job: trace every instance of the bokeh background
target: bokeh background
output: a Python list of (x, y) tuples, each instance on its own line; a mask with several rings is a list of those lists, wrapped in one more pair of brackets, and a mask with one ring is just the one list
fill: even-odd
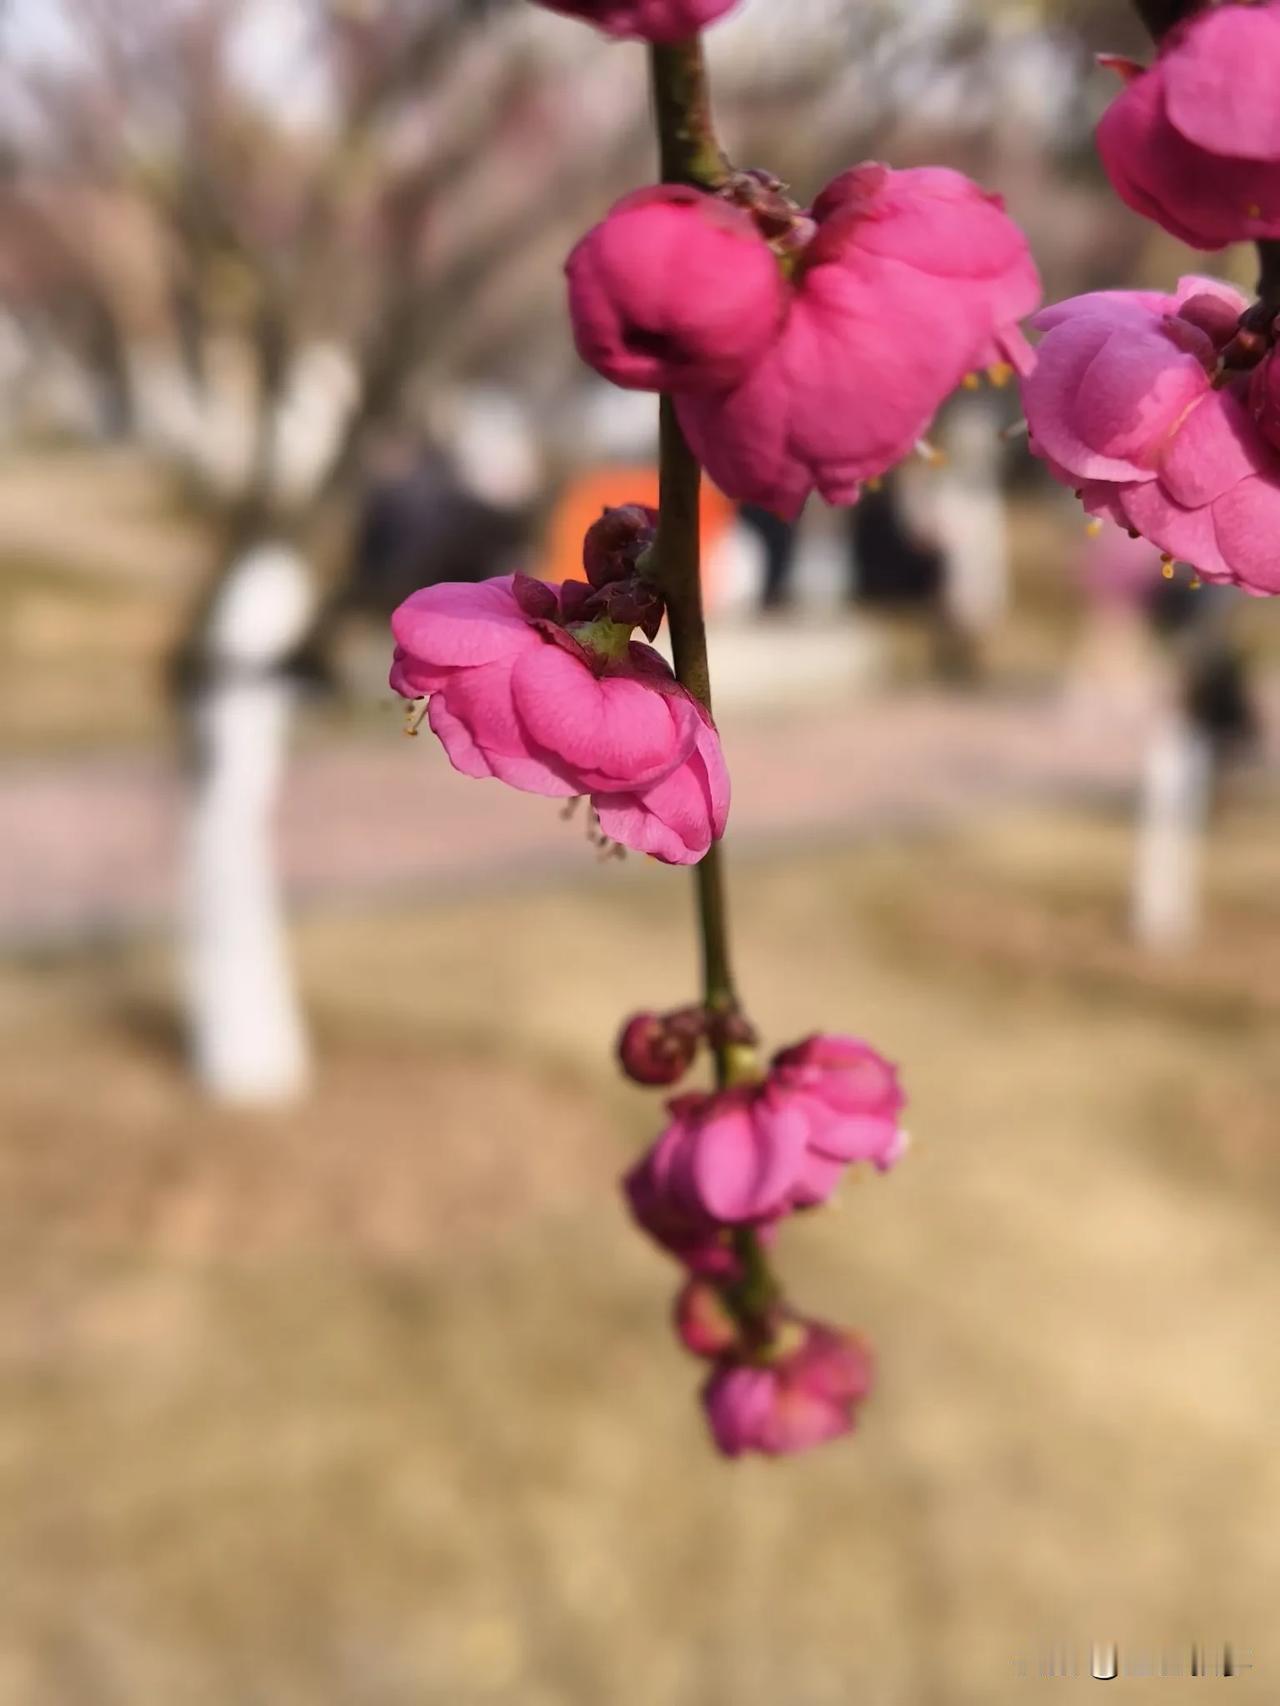
[[(598, 506), (653, 490), (654, 405), (598, 386), (572, 356), (559, 269), (570, 242), (618, 193), (652, 176), (643, 55), (523, 4), (469, 0), (7, 0), (0, 39), (0, 1702), (23, 1706), (981, 1706), (1097, 1686), (1037, 1673), (1047, 1654), (1116, 1639), (1130, 1658), (1228, 1643), (1255, 1668), (1229, 1681), (1122, 1681), (1144, 1700), (1211, 1688), (1276, 1697), (1280, 931), (1275, 620), (1266, 605), (1190, 584), (1119, 534), (1097, 535), (1025, 455), (1014, 391), (984, 378), (943, 412), (930, 447), (850, 515), (813, 509), (793, 535), (708, 494), (705, 521), (714, 672), (736, 795), (729, 847), (740, 981), (758, 1024), (778, 1044), (819, 1028), (861, 1032), (904, 1064), (914, 1148), (893, 1177), (853, 1181), (839, 1207), (787, 1232), (780, 1258), (800, 1302), (874, 1340), (881, 1377), (856, 1439), (801, 1461), (723, 1465), (711, 1455), (666, 1317), (676, 1273), (625, 1224), (615, 1178), (656, 1127), (659, 1102), (616, 1078), (609, 1050), (623, 1012), (689, 999), (696, 972), (688, 876), (636, 859), (604, 861), (555, 804), (456, 777), (430, 738), (407, 741), (386, 683), (388, 610), (417, 584), (523, 569), (562, 577)], [(903, 0), (750, 0), (708, 39), (722, 131), (736, 159), (773, 168), (804, 198), (853, 160), (952, 163), (1003, 193), (1032, 239), (1051, 297), (1206, 268), (1110, 196), (1089, 141), (1110, 86), (1094, 50), (1143, 51), (1125, 7)], [(1247, 284), (1247, 252), (1208, 265)]]

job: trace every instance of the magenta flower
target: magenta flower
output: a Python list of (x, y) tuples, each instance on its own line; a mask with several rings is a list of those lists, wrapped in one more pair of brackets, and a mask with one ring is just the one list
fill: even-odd
[(1125, 61), (1113, 61), (1126, 77), (1126, 86), (1104, 115), (1096, 132), (1099, 153), (1117, 194), (1129, 205), (1193, 247), (1215, 250), (1237, 240), (1280, 237), (1280, 116), (1276, 113), (1275, 90), (1280, 74), (1280, 4), (1224, 4), (1202, 10), (1167, 34), (1154, 64), (1147, 70)]
[(583, 360), (615, 385), (649, 391), (725, 389), (739, 381), (776, 335), (786, 310), (786, 291), (778, 263), (746, 210), (692, 188), (657, 185), (627, 196), (577, 244), (566, 265), (574, 340)]
[(845, 1036), (816, 1035), (775, 1055), (769, 1077), (770, 1095), (801, 1111), (807, 1123), (807, 1157), (792, 1194), (793, 1206), (808, 1206), (828, 1199), (846, 1167), (859, 1160), (869, 1160), (879, 1171), (887, 1171), (903, 1154), (907, 1138), (898, 1121), (905, 1100), (895, 1067), (863, 1041)]
[(593, 23), (608, 34), (670, 44), (688, 37), (730, 10), (737, 0), (537, 0), (548, 9)]
[(428, 697), (427, 719), (456, 769), (471, 777), (496, 777), (523, 791), (558, 797), (589, 794), (606, 836), (673, 864), (695, 863), (723, 831), (730, 797), (718, 736), (706, 715), (651, 647), (628, 641), (628, 628), (606, 618), (567, 623), (553, 589), (518, 577), (502, 577), (472, 585), (448, 583), (415, 591), (392, 615), (396, 647), (390, 686), (406, 698)]
[(668, 1102), (670, 1121), (641, 1167), (650, 1201), (663, 1205), (657, 1214), (636, 1215), (660, 1242), (674, 1249), (673, 1241), (652, 1223), (667, 1216), (703, 1227), (763, 1222), (784, 1211), (805, 1158), (806, 1127), (801, 1113), (767, 1098), (761, 1086), (745, 1086), (713, 1093), (689, 1093)]
[[(1069, 300), (1043, 312), (1034, 323), (1044, 331), (1034, 370), (1022, 382), (1032, 447), (1061, 481), (1075, 487), (1089, 512), (1106, 515), (1213, 581), (1234, 582), (1257, 595), (1280, 592), (1280, 458), (1254, 420), (1248, 374), (1215, 388), (1220, 352), (1233, 337), (1246, 301), (1233, 290), (1213, 280), (1186, 277), (1173, 297), (1141, 292), (1102, 292)], [(1252, 401), (1265, 418), (1265, 377)]]
[(772, 1456), (801, 1452), (852, 1431), (858, 1406), (871, 1390), (874, 1369), (868, 1350), (853, 1336), (812, 1321), (789, 1324), (802, 1332), (798, 1345), (765, 1363), (723, 1361), (712, 1371), (703, 1390), (703, 1402), (714, 1440), (721, 1452), (730, 1458), (754, 1451)]
[(817, 231), (795, 260), (787, 319), (765, 354), (733, 389), (715, 393), (687, 390), (677, 395), (679, 418), (692, 448), (716, 484), (728, 495), (794, 518), (815, 488), (829, 503), (853, 503), (864, 484), (912, 452), (940, 404), (968, 372), (1000, 360), (1023, 366), (1025, 346), (1016, 323), (1039, 303), (1039, 279), (1025, 240), (995, 199), (960, 174), (937, 167), (894, 172), (880, 165), (864, 165), (835, 179), (812, 208)]
[(635, 1221), (656, 1243), (695, 1273), (727, 1277), (736, 1275), (739, 1264), (731, 1243), (731, 1229), (711, 1217), (694, 1198), (674, 1187), (671, 1170), (673, 1142), (665, 1136), (623, 1178), (623, 1189)]
[(893, 1067), (870, 1048), (850, 1038), (816, 1037), (780, 1054), (764, 1083), (680, 1096), (668, 1103), (671, 1119), (641, 1168), (649, 1211), (636, 1216), (659, 1241), (674, 1249), (673, 1239), (655, 1224), (669, 1214), (674, 1225), (765, 1224), (795, 1208), (811, 1207), (829, 1198), (849, 1164), (868, 1159), (883, 1172), (898, 1159), (906, 1143), (897, 1121), (904, 1100)]

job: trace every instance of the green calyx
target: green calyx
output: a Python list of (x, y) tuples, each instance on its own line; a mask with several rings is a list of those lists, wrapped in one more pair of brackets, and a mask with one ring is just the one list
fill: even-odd
[(626, 656), (631, 640), (632, 627), (602, 617), (591, 622), (574, 625), (567, 630), (574, 639), (587, 650), (610, 661), (618, 661)]

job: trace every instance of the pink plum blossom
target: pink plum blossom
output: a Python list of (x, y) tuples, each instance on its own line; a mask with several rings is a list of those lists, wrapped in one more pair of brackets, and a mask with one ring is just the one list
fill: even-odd
[(1115, 60), (1127, 84), (1103, 116), (1096, 133), (1099, 153), (1117, 194), (1129, 205), (1193, 247), (1215, 250), (1237, 240), (1280, 237), (1280, 117), (1276, 113), (1275, 91), (1280, 75), (1280, 4), (1225, 4), (1204, 9), (1168, 32), (1150, 69)]
[(816, 1035), (775, 1055), (769, 1077), (770, 1093), (803, 1113), (808, 1125), (806, 1162), (792, 1194), (793, 1205), (802, 1206), (827, 1200), (846, 1166), (858, 1160), (869, 1160), (879, 1171), (886, 1171), (902, 1156), (907, 1140), (898, 1120), (905, 1101), (894, 1066), (865, 1042), (841, 1035)]
[[(811, 1207), (831, 1197), (848, 1165), (867, 1159), (883, 1172), (899, 1158), (906, 1141), (897, 1123), (903, 1100), (894, 1069), (872, 1049), (848, 1037), (815, 1037), (779, 1055), (765, 1081), (714, 1092), (684, 1094), (669, 1102), (670, 1121), (647, 1158), (646, 1187), (680, 1219), (730, 1225), (768, 1223), (793, 1209)], [(671, 1242), (649, 1226), (661, 1243)]]
[(396, 643), (390, 686), (408, 699), (427, 698), (427, 720), (455, 768), (472, 777), (495, 777), (522, 791), (563, 798), (589, 794), (606, 835), (669, 863), (694, 864), (723, 831), (730, 796), (717, 733), (707, 716), (650, 646), (627, 641), (627, 630), (608, 620), (563, 624), (554, 590), (509, 575), (475, 584), (446, 583), (417, 590), (395, 612), (391, 622)]
[(871, 1390), (874, 1368), (867, 1348), (855, 1337), (813, 1321), (788, 1324), (799, 1336), (799, 1342), (765, 1363), (723, 1360), (712, 1371), (703, 1390), (703, 1402), (715, 1443), (723, 1454), (733, 1458), (750, 1451), (775, 1456), (803, 1451), (852, 1431), (858, 1406)]
[(570, 311), (576, 346), (583, 360), (610, 381), (622, 387), (654, 391), (725, 389), (740, 380), (776, 336), (786, 310), (786, 290), (778, 262), (746, 210), (696, 189), (667, 185), (641, 190), (624, 198), (577, 245), (566, 264)]
[(687, 1194), (674, 1188), (671, 1173), (672, 1140), (660, 1140), (623, 1178), (623, 1190), (636, 1223), (660, 1246), (695, 1273), (729, 1277), (737, 1275), (739, 1264), (731, 1242), (731, 1229), (711, 1217)]
[(590, 22), (609, 34), (661, 43), (675, 42), (692, 35), (730, 10), (738, 0), (538, 0), (548, 9)]
[(1260, 430), (1253, 410), (1266, 411), (1265, 378), (1253, 399), (1248, 374), (1215, 384), (1221, 350), (1231, 341), (1246, 300), (1215, 280), (1185, 277), (1171, 297), (1147, 292), (1102, 292), (1069, 300), (1041, 313), (1034, 322), (1044, 333), (1033, 370), (1022, 382), (1032, 448), (1058, 478), (1077, 490), (1088, 512), (1109, 517), (1213, 581), (1232, 582), (1257, 595), (1280, 592), (1280, 455)]
[(815, 234), (793, 260), (787, 316), (780, 331), (743, 379), (728, 390), (687, 389), (677, 394), (678, 417), (695, 454), (723, 492), (793, 518), (815, 488), (830, 503), (853, 503), (863, 485), (911, 453), (940, 404), (970, 371), (1000, 361), (1024, 366), (1027, 352), (1017, 322), (1040, 301), (1039, 279), (1024, 237), (995, 198), (959, 173), (939, 167), (897, 171), (869, 163), (839, 176), (819, 197), (812, 210)]

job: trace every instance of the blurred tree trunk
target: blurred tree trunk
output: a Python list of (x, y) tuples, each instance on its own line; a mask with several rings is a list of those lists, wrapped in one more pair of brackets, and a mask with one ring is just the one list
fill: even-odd
[(314, 579), (304, 558), (293, 544), (266, 540), (246, 545), (228, 565), (211, 604), (200, 640), (200, 664), (182, 698), (190, 759), (186, 850), (187, 868), (182, 937), (191, 1057), (199, 1084), (219, 1101), (265, 1103), (286, 1100), (304, 1091), (309, 1079), (309, 1048), (287, 947), (281, 877), (275, 846), (275, 820), (300, 683), (289, 664), (315, 613)]

